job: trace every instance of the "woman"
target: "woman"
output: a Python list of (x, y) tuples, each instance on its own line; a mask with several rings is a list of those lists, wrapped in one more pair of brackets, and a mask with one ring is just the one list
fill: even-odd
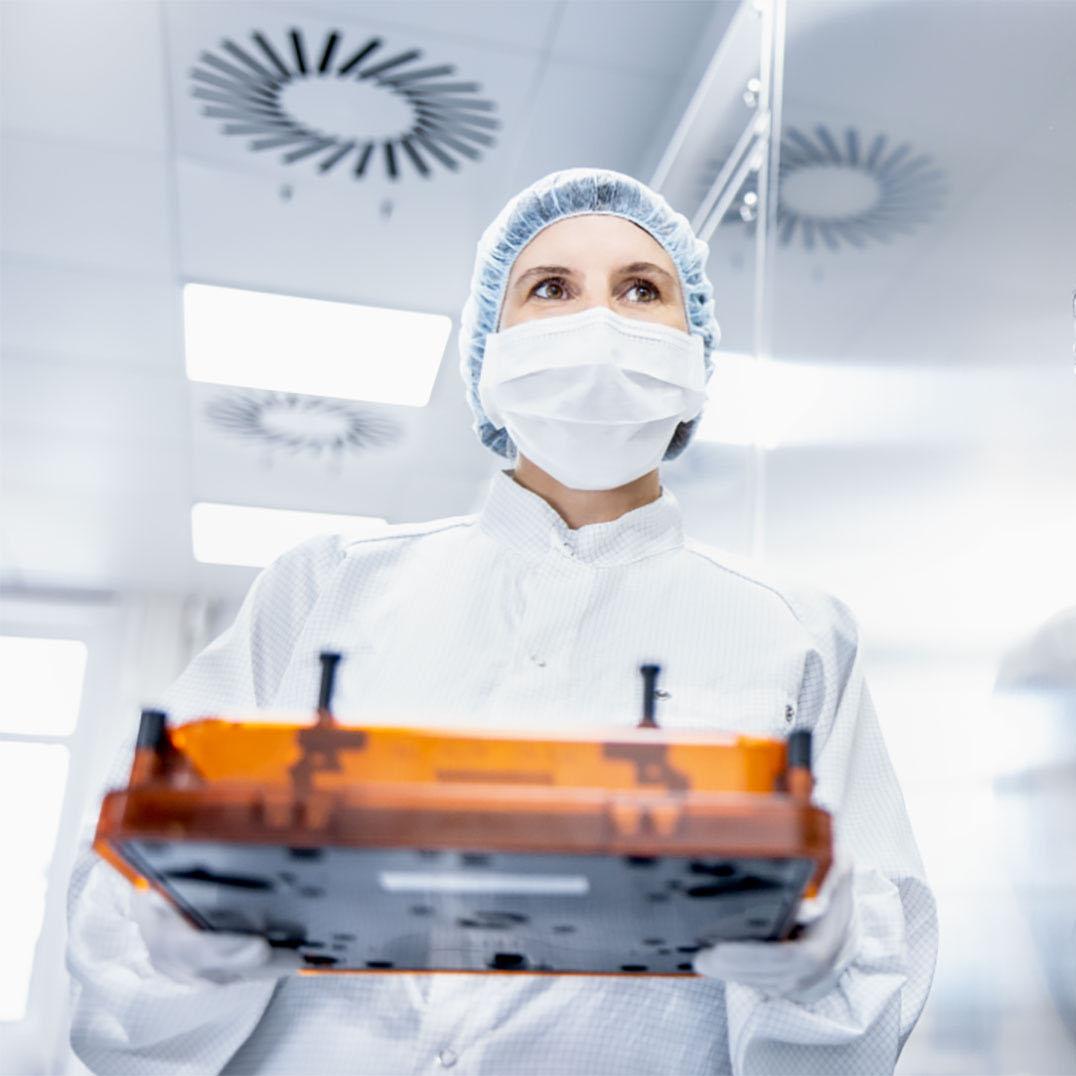
[(678, 502), (660, 484), (659, 463), (682, 453), (695, 429), (718, 335), (703, 243), (657, 193), (626, 175), (592, 168), (548, 175), (512, 199), (482, 237), (459, 336), (461, 366), (481, 441), (513, 465), (494, 476), (479, 514), (392, 527), (371, 538), (318, 537), (288, 552), (257, 578), (233, 626), (193, 661), (163, 702), (178, 719), (209, 713), (304, 710), (316, 696), (319, 651), (329, 644), (344, 651), (335, 709), (350, 720), (536, 727), (636, 723), (641, 661), (663, 664), (661, 724), (726, 727), (782, 737), (796, 727), (814, 730), (818, 802), (835, 813), (842, 860), (802, 937), (787, 943), (723, 945), (699, 954), (695, 979), (455, 975), (315, 978), (290, 975), (261, 941), (197, 935), (164, 908), (140, 899), (105, 866), (85, 861), (72, 886), (69, 964), (79, 989), (71, 1038), (86, 1063), (102, 1071), (414, 1073), (453, 1067), (472, 1073), (890, 1072), (926, 998), (937, 949), (934, 905), (861, 672), (854, 621), (846, 608), (827, 595), (760, 576), (754, 568), (683, 536)]

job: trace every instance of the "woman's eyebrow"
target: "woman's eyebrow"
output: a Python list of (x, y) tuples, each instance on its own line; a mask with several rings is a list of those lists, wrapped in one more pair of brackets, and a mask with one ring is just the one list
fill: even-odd
[(671, 282), (675, 281), (673, 276), (664, 269), (654, 263), (643, 261), (637, 261), (622, 267), (620, 272), (653, 272), (665, 278)]
[[(517, 278), (516, 285), (520, 285), (532, 277), (545, 274), (571, 276), (576, 271), (566, 266), (548, 265), (534, 267), (524, 272)], [(637, 261), (621, 267), (618, 271), (619, 273), (640, 272), (653, 272), (673, 282), (674, 278), (667, 271), (653, 263), (644, 261)]]

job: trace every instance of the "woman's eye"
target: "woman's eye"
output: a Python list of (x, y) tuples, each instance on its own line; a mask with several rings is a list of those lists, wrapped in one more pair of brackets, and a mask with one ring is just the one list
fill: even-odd
[(652, 293), (653, 298), (644, 301), (648, 302), (652, 302), (661, 297), (660, 293), (656, 287), (648, 281), (644, 280), (637, 280), (632, 282), (628, 290), (632, 291), (638, 288), (642, 288)]
[[(532, 290), (531, 294), (543, 299), (558, 299), (567, 297), (567, 290), (563, 278), (546, 278), (537, 284)], [(642, 279), (637, 279), (629, 285), (626, 294), (641, 288), (650, 293), (650, 297), (640, 301), (646, 303), (653, 302), (661, 298), (661, 294), (658, 288), (649, 281)], [(552, 294), (541, 294), (540, 289), (551, 287), (557, 290)]]
[(538, 295), (539, 298), (557, 298), (560, 296), (539, 295), (539, 289), (546, 287), (546, 285), (551, 285), (562, 292), (565, 291), (563, 279), (558, 278), (546, 278), (539, 283), (532, 291), (532, 295)]

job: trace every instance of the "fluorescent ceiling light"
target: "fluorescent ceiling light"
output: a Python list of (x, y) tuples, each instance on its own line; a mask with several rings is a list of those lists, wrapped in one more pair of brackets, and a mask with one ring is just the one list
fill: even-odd
[(261, 567), (268, 565), (283, 553), (307, 539), (320, 534), (341, 533), (348, 537), (362, 537), (381, 532), (388, 523), (382, 518), (248, 507), (200, 502), (193, 505), (191, 512), (193, 553), (198, 562)]
[(185, 351), (187, 376), (195, 381), (298, 393), (306, 395), (414, 406), (427, 405), (452, 324), (447, 316), (191, 283), (184, 286)]

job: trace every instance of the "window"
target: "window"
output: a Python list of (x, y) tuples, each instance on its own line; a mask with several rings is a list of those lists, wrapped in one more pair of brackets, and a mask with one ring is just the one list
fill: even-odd
[(0, 635), (0, 816), (5, 820), (2, 852), (5, 877), (4, 895), (5, 913), (0, 919), (0, 944), (5, 957), (0, 966), (0, 1021), (18, 1021), (24, 1018), (36, 947), (43, 921), (48, 877), (63, 805), (69, 762), (69, 741), (76, 728), (81, 701), (87, 656), (86, 644), (78, 640)]

